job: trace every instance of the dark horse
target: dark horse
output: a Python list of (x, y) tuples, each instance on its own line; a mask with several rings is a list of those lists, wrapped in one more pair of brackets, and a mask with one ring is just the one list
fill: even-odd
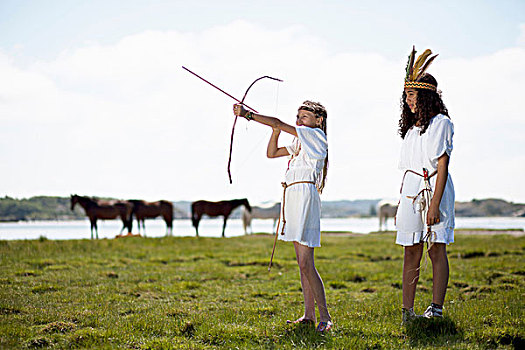
[(166, 235), (172, 235), (173, 219), (173, 205), (171, 202), (164, 200), (153, 202), (147, 202), (143, 200), (129, 200), (130, 203), (132, 203), (133, 207), (132, 215), (136, 218), (139, 231), (139, 235), (140, 232), (141, 221), (144, 235), (145, 237), (145, 219), (150, 218), (155, 218), (161, 215), (167, 226), (167, 230)]
[(131, 233), (131, 222), (132, 218), (131, 215), (133, 207), (132, 204), (126, 201), (117, 201), (119, 200), (108, 201), (100, 200), (88, 197), (75, 195), (71, 195), (71, 210), (74, 210), (75, 205), (78, 203), (83, 208), (91, 223), (91, 239), (93, 239), (93, 227), (95, 230), (97, 240), (98, 236), (97, 219), (114, 219), (120, 217), (123, 223), (123, 227), (121, 233), (124, 228), (128, 228), (128, 232)]
[(199, 223), (203, 215), (205, 214), (211, 217), (224, 216), (224, 222), (222, 232), (222, 237), (225, 237), (225, 229), (227, 220), (232, 211), (241, 205), (244, 205), (247, 210), (251, 213), (251, 207), (247, 199), (246, 198), (242, 199), (237, 199), (233, 200), (216, 202), (212, 202), (201, 200), (192, 203), (191, 207), (192, 215), (192, 223), (196, 230), (196, 234), (198, 237), (198, 229)]

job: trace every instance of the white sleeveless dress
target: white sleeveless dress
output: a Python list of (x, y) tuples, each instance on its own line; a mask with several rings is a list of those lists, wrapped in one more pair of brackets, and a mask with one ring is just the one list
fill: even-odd
[[(277, 233), (280, 240), (287, 241), (294, 241), (309, 247), (320, 247), (320, 230), (321, 200), (315, 184), (301, 183), (287, 187), (284, 208), (286, 223), (284, 227), (284, 235), (281, 235), (283, 220), (281, 210), (281, 221)], [(300, 181), (310, 181), (318, 184), (321, 180), (321, 175), (328, 148), (326, 135), (321, 129), (301, 126), (295, 128), (298, 136), (291, 145), (286, 148), (291, 155), (285, 175), (285, 182), (289, 184)]]
[[(399, 169), (403, 171), (404, 177), (400, 201), (396, 217), (396, 226), (397, 232), (396, 243), (405, 246), (410, 246), (421, 242), (427, 230), (426, 225), (421, 216), (417, 203), (413, 199), (424, 187), (423, 177), (406, 171), (411, 170), (423, 175), (423, 168), (427, 169), (430, 175), (437, 169), (438, 158), (446, 153), (450, 156), (453, 148), (453, 141), (454, 127), (452, 122), (447, 116), (439, 114), (431, 119), (429, 126), (424, 134), (420, 135), (421, 128), (414, 126), (406, 134), (402, 144), (399, 165)], [(454, 240), (455, 214), (454, 207), (455, 193), (450, 170), (440, 204), (440, 222), (430, 228), (436, 233), (432, 238), (432, 242), (451, 244)], [(429, 182), (434, 192), (437, 175), (433, 175)]]

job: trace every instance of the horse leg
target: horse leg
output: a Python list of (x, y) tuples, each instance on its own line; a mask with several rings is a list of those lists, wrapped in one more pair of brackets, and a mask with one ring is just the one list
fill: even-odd
[(93, 230), (95, 226), (95, 221), (92, 219), (90, 219), (90, 224), (91, 234), (91, 238), (93, 241)]
[(247, 232), (248, 234), (247, 229), (247, 222), (248, 220), (246, 212), (243, 212), (242, 218), (244, 231), (246, 236)]
[(98, 232), (98, 228), (96, 219), (95, 218), (94, 225), (94, 226), (96, 234), (96, 238), (97, 240), (99, 239)]
[(145, 221), (144, 217), (142, 220), (143, 234), (145, 238), (146, 236)]
[(133, 219), (131, 215), (126, 221), (126, 225), (128, 229), (128, 233), (131, 234), (132, 234)]
[(199, 237), (198, 231), (198, 227), (200, 222), (201, 216), (197, 213), (193, 212), (195, 213), (192, 213), (192, 223), (196, 230), (196, 237)]
[(165, 219), (167, 227), (166, 236), (172, 236), (172, 231), (173, 221), (168, 218), (166, 219)]
[(136, 217), (136, 218), (137, 223), (138, 231), (139, 236), (141, 232), (140, 221), (138, 217)]
[(196, 236), (197, 237), (199, 237), (198, 229), (201, 217), (199, 216), (196, 220), (195, 222)]
[(224, 220), (222, 232), (222, 236), (224, 239), (225, 235), (225, 229), (227, 220), (229, 216), (230, 215), (224, 215)]
[[(124, 230), (125, 229), (129, 226), (126, 221), (127, 220), (122, 219), (123, 225), (123, 226), (120, 231), (119, 234), (119, 236), (123, 234), (122, 233)], [(129, 232), (131, 231), (130, 229)]]

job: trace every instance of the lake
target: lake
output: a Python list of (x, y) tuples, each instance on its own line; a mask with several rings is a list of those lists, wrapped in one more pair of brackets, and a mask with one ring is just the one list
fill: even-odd
[[(0, 223), (0, 240), (35, 239), (42, 237), (55, 240), (72, 239), (90, 239), (90, 224), (87, 220), (63, 221), (41, 221)], [(469, 229), (525, 229), (525, 218), (515, 217), (457, 217), (456, 222), (456, 228)], [(322, 231), (347, 231), (366, 234), (378, 230), (378, 218), (353, 218), (321, 219), (321, 227)], [(204, 219), (200, 221), (199, 232), (201, 237), (220, 237), (222, 228), (222, 219)], [(114, 238), (119, 232), (122, 226), (119, 220), (98, 221), (99, 238)], [(146, 225), (146, 237), (160, 237), (165, 235), (166, 229), (165, 223), (161, 220), (147, 220)], [(174, 220), (173, 236), (196, 236), (190, 220)], [(241, 219), (232, 219), (228, 221), (225, 237), (232, 237), (244, 235)], [(273, 232), (273, 220), (263, 220), (253, 219), (252, 224), (253, 232)], [(393, 220), (388, 221), (388, 230), (394, 230)], [(136, 222), (134, 222), (134, 232), (137, 232)]]

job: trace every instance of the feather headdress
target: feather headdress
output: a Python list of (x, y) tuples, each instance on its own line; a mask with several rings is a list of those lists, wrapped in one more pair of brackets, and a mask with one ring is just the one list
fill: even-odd
[(412, 88), (427, 89), (435, 91), (437, 90), (437, 86), (431, 84), (418, 81), (423, 75), (433, 61), (438, 55), (438, 54), (431, 57), (432, 51), (428, 49), (418, 56), (417, 61), (415, 58), (416, 51), (413, 45), (413, 50), (409, 56), (406, 68), (405, 85), (404, 83), (405, 88)]

